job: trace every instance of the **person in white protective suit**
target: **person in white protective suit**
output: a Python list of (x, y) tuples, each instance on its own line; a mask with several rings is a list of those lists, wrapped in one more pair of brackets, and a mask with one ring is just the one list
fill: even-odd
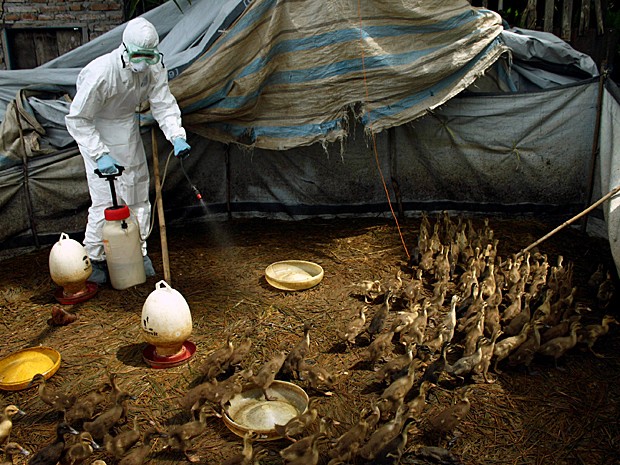
[[(182, 158), (188, 157), (190, 148), (186, 141), (186, 132), (182, 126), (180, 109), (168, 86), (167, 73), (158, 50), (159, 38), (155, 27), (144, 18), (137, 18), (128, 22), (122, 36), (123, 43), (117, 49), (90, 62), (80, 73), (77, 80), (77, 91), (65, 120), (69, 132), (76, 141), (84, 160), (91, 201), (85, 235), (84, 245), (93, 265), (93, 273), (89, 279), (100, 284), (107, 282), (107, 277), (102, 235), (104, 221), (104, 211), (112, 202), (109, 184), (95, 173), (95, 168), (104, 174), (113, 174), (117, 172), (116, 164), (126, 168), (115, 182), (118, 202), (128, 206), (137, 219), (142, 237), (145, 238), (148, 232), (151, 207), (149, 200), (149, 175), (145, 152), (140, 135), (137, 108), (141, 102), (148, 100), (152, 114), (166, 137), (173, 144), (175, 157)], [(147, 253), (146, 242), (142, 241), (142, 248), (146, 276), (156, 275)]]

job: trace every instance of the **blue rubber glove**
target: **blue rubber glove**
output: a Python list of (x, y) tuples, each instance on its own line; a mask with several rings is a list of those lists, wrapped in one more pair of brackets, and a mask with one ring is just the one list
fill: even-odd
[(118, 170), (115, 165), (117, 164), (116, 160), (107, 153), (104, 153), (101, 157), (97, 159), (97, 166), (99, 170), (102, 174), (108, 175), (117, 174)]
[(186, 159), (189, 155), (191, 148), (189, 144), (188, 144), (184, 138), (178, 137), (173, 140), (174, 154), (176, 158), (182, 159)]

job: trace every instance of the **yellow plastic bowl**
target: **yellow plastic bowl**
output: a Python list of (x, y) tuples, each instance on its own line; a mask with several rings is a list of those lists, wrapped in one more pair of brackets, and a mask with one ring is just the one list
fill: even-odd
[(273, 263), (266, 268), (265, 275), (267, 282), (274, 287), (278, 289), (290, 291), (306, 290), (320, 283), (324, 275), (324, 269), (319, 265), (312, 262), (300, 260), (286, 260)]
[(59, 368), (61, 361), (60, 353), (52, 348), (40, 346), (20, 350), (0, 359), (0, 389), (14, 391), (25, 389), (32, 380), (35, 374), (40, 373), (47, 379), (51, 377)]

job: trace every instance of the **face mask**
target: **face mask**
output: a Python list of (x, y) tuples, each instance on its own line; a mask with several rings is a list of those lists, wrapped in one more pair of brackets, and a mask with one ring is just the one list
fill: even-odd
[(139, 73), (143, 72), (147, 70), (149, 66), (149, 64), (144, 61), (138, 63), (130, 62), (129, 65), (130, 69), (134, 72)]

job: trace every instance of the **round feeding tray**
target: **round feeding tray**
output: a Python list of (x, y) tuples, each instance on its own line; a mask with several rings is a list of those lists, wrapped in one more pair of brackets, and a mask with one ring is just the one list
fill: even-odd
[(169, 356), (162, 356), (158, 354), (154, 345), (148, 344), (142, 353), (144, 361), (153, 368), (162, 369), (176, 367), (185, 363), (196, 353), (196, 345), (187, 339), (183, 344), (181, 350), (176, 354)]
[(312, 262), (300, 260), (286, 260), (273, 263), (266, 268), (265, 275), (267, 282), (274, 287), (283, 290), (291, 291), (306, 290), (320, 283), (323, 278), (324, 274), (323, 268), (319, 265)]
[(284, 425), (292, 418), (306, 411), (309, 400), (308, 396), (302, 388), (292, 383), (275, 380), (267, 390), (268, 396), (273, 400), (266, 400), (260, 388), (252, 388), (234, 396), (225, 410), (223, 421), (230, 430), (242, 438), (249, 430), (258, 434), (257, 441), (268, 441), (282, 438), (275, 431), (275, 424)]
[(96, 294), (98, 290), (98, 285), (95, 283), (87, 281), (84, 291), (78, 293), (73, 295), (66, 295), (62, 287), (58, 287), (54, 292), (54, 296), (59, 303), (63, 305), (70, 305), (80, 303), (88, 300)]
[(53, 349), (48, 347), (35, 347), (20, 350), (0, 359), (0, 389), (14, 391), (27, 388), (35, 374), (41, 373), (47, 379), (51, 377), (59, 368), (61, 361), (60, 353)]

